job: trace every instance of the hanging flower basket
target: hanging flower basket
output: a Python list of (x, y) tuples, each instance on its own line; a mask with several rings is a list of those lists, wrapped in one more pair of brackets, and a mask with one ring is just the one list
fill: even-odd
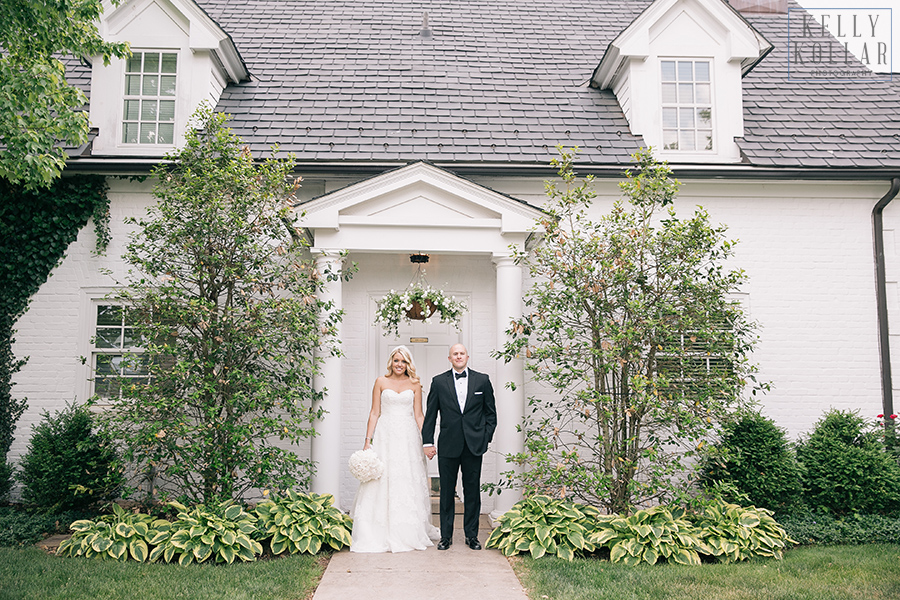
[(423, 301), (414, 301), (411, 308), (406, 311), (407, 318), (411, 320), (418, 320), (423, 321), (435, 312), (436, 306), (431, 300), (426, 299)]
[(467, 308), (464, 303), (452, 296), (448, 296), (441, 290), (415, 283), (401, 292), (392, 291), (376, 302), (375, 322), (381, 324), (385, 331), (399, 337), (399, 326), (401, 322), (410, 323), (414, 320), (420, 320), (430, 324), (435, 319), (442, 323), (449, 323), (459, 330), (462, 315)]

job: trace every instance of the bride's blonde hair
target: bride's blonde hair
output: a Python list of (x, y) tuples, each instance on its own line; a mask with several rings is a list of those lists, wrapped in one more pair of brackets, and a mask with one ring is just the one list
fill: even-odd
[(416, 373), (416, 368), (410, 351), (405, 345), (400, 345), (393, 349), (388, 356), (386, 376), (389, 376), (393, 373), (392, 366), (393, 359), (396, 354), (400, 354), (407, 364), (406, 371), (410, 379), (414, 383), (419, 383), (419, 379)]

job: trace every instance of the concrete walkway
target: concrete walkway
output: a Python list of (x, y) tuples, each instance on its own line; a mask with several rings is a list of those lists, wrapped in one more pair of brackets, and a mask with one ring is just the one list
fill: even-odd
[[(402, 600), (416, 598), (435, 598), (443, 600), (469, 600), (476, 598), (495, 600), (529, 600), (506, 558), (497, 549), (473, 551), (464, 544), (464, 535), (461, 528), (455, 531), (453, 545), (447, 551), (439, 551), (434, 547), (421, 551), (373, 554), (352, 553), (347, 550), (334, 553), (312, 600)], [(479, 538), (483, 546), (491, 530), (489, 518), (483, 514)], [(457, 526), (461, 525), (461, 515), (457, 515)]]

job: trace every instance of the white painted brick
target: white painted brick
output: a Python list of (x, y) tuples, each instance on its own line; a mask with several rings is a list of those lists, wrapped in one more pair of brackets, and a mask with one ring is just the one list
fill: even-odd
[[(761, 379), (772, 383), (774, 389), (761, 400), (762, 409), (795, 438), (808, 431), (829, 407), (856, 410), (868, 418), (882, 411), (875, 299), (871, 210), (888, 186), (880, 184), (850, 183), (687, 181), (675, 203), (683, 217), (699, 202), (709, 210), (712, 221), (729, 225), (728, 238), (740, 240), (732, 264), (747, 271), (749, 279), (745, 287), (752, 318), (760, 322), (760, 343), (754, 355)], [(119, 258), (127, 242), (126, 216), (141, 216), (149, 200), (150, 185), (111, 179), (113, 241), (106, 257), (93, 257), (94, 237), (92, 224), (80, 233), (63, 263), (43, 287), (18, 325), (16, 354), (32, 358), (16, 379), (15, 395), (29, 398), (29, 408), (20, 420), (12, 450), (12, 459), (24, 453), (32, 426), (39, 421), (42, 410), (55, 410), (74, 399), (84, 373), (77, 359), (83, 351), (83, 298), (88, 288), (112, 287), (126, 272)], [(362, 447), (374, 378), (381, 373), (386, 358), (375, 353), (382, 331), (373, 324), (369, 293), (405, 288), (414, 273), (407, 255), (363, 255), (349, 257), (361, 265), (358, 273), (342, 286), (345, 315), (343, 326), (344, 380), (341, 464), (345, 466), (352, 451)], [(489, 353), (495, 348), (495, 273), (489, 256), (434, 256), (426, 271), (429, 283), (470, 297), (470, 309), (463, 334), (471, 354), (471, 367), (494, 376), (497, 371)], [(900, 313), (898, 241), (894, 232), (900, 227), (900, 201), (885, 209), (886, 247), (891, 321)], [(543, 182), (526, 178), (480, 178), (480, 183), (538, 204), (543, 200)], [(598, 181), (594, 214), (604, 213), (620, 195), (614, 181)], [(345, 469), (341, 475), (342, 508), (349, 509), (357, 484)], [(900, 326), (892, 327), (894, 382), (900, 381)], [(484, 468), (485, 481), (506, 468), (497, 456), (488, 455)], [(348, 182), (306, 182), (323, 190), (337, 189)], [(114, 278), (99, 274), (100, 267), (113, 270)], [(529, 383), (525, 394), (537, 392)], [(308, 442), (300, 450), (308, 457)], [(485, 497), (487, 510), (493, 501)], [(434, 373), (421, 374), (428, 380)]]

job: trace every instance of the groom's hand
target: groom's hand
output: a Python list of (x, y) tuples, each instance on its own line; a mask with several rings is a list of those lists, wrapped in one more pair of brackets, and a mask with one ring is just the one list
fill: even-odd
[(433, 446), (429, 446), (424, 448), (424, 453), (426, 457), (430, 460), (433, 459), (436, 454), (436, 448)]

